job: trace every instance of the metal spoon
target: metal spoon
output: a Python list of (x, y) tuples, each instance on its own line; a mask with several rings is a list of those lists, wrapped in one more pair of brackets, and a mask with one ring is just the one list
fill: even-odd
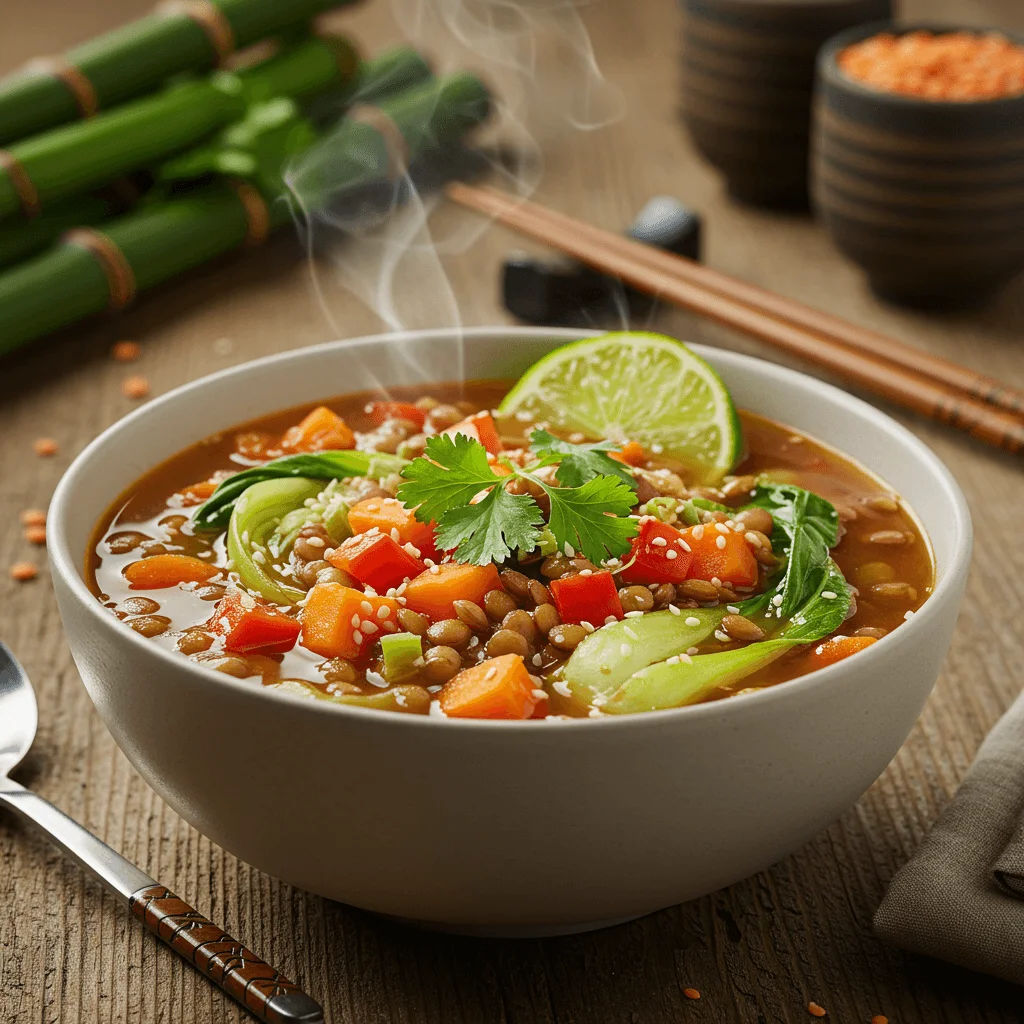
[(0, 643), (0, 805), (5, 805), (46, 832), (54, 842), (123, 901), (150, 930), (258, 1018), (268, 1024), (324, 1024), (323, 1011), (319, 1004), (236, 940), (48, 802), (9, 778), (9, 773), (21, 762), (34, 740), (38, 719), (35, 695), (27, 674), (6, 646)]

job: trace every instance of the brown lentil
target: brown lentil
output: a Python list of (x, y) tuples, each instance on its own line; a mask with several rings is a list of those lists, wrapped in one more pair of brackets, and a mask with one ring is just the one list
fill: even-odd
[(246, 678), (256, 673), (248, 661), (242, 658), (232, 656), (224, 658), (217, 664), (213, 666), (215, 670), (232, 676), (238, 678)]
[(768, 510), (760, 508), (742, 510), (733, 517), (735, 522), (747, 531), (756, 533), (769, 538), (774, 528), (774, 519)]
[(145, 597), (140, 596), (126, 599), (117, 605), (117, 611), (121, 612), (127, 615), (150, 615), (160, 611), (160, 604), (155, 600)]
[(895, 572), (892, 566), (885, 562), (875, 561), (856, 566), (852, 574), (856, 586), (867, 588), (880, 583), (890, 583), (894, 578)]
[(880, 639), (889, 634), (885, 628), (865, 626), (857, 629), (852, 635), (856, 636), (871, 637), (876, 639)]
[(702, 602), (713, 602), (718, 600), (718, 590), (715, 585), (705, 580), (691, 579), (675, 585), (678, 596)]
[(340, 657), (329, 659), (320, 666), (320, 671), (326, 682), (334, 684), (353, 684), (357, 680), (358, 674), (353, 664), (349, 660)]
[(489, 619), (493, 622), (500, 622), (510, 612), (516, 608), (516, 603), (510, 595), (501, 590), (494, 589), (484, 595), (484, 608)]
[(137, 632), (146, 637), (154, 637), (162, 634), (170, 627), (171, 621), (168, 617), (159, 615), (147, 615), (128, 620), (128, 625)]
[(453, 405), (447, 404), (440, 404), (433, 407), (429, 412), (429, 420), (435, 431), (441, 431), (456, 424), (464, 418), (463, 413)]
[(320, 570), (316, 573), (316, 583), (320, 584), (325, 583), (336, 583), (348, 587), (352, 587), (358, 584), (347, 572), (332, 565)]
[(293, 578), (308, 589), (312, 588), (317, 582), (318, 574), (323, 570), (332, 568), (330, 563), (321, 558), (316, 560), (297, 563), (294, 569)]
[(523, 609), (514, 609), (502, 621), (502, 629), (507, 630), (512, 630), (522, 635), (528, 643), (533, 643), (536, 639), (537, 628), (531, 615)]
[(47, 536), (46, 531), (46, 526), (27, 526), (24, 531), (24, 538), (30, 543), (41, 545), (45, 544)]
[(183, 632), (176, 641), (176, 649), (186, 655), (201, 653), (209, 650), (213, 643), (213, 637), (199, 629), (191, 629)]
[(440, 403), (435, 399), (429, 396), (425, 396), (418, 399), (414, 402), (415, 407), (426, 412), (428, 412), (438, 407)]
[(868, 542), (885, 546), (896, 546), (908, 544), (913, 542), (913, 535), (907, 533), (899, 530), (881, 530), (869, 534), (867, 538)]
[(675, 601), (676, 597), (675, 587), (671, 584), (660, 584), (653, 593), (653, 597), (654, 607), (660, 609), (666, 608)]
[(106, 544), (110, 553), (115, 554), (125, 554), (141, 546), (148, 538), (143, 534), (136, 532), (127, 532), (114, 535), (106, 539)]
[(575, 624), (563, 624), (555, 627), (549, 632), (549, 641), (555, 647), (565, 651), (572, 651), (589, 635), (583, 626)]
[(489, 625), (489, 620), (483, 610), (476, 604), (470, 601), (460, 599), (453, 602), (454, 609), (458, 618), (473, 631), (481, 632), (487, 629)]
[(465, 645), (470, 639), (470, 631), (465, 623), (456, 618), (451, 618), (438, 621), (429, 626), (426, 632), (427, 637), (434, 645), (459, 648)]
[(202, 600), (207, 601), (217, 601), (221, 599), (226, 592), (226, 586), (219, 584), (208, 584), (197, 588), (192, 592)]
[(520, 572), (510, 569), (505, 569), (500, 573), (500, 577), (508, 592), (518, 599), (524, 599), (528, 596), (530, 580), (527, 576)]
[(538, 631), (543, 635), (547, 635), (555, 626), (559, 624), (560, 620), (557, 610), (553, 604), (540, 604), (533, 610), (533, 620)]
[(546, 586), (535, 580), (530, 580), (529, 585), (529, 596), (535, 606), (539, 606), (552, 603), (551, 595)]
[(403, 630), (421, 637), (425, 635), (430, 625), (430, 621), (427, 617), (408, 608), (400, 608), (397, 613), (397, 619)]
[(624, 611), (647, 611), (654, 607), (654, 597), (647, 587), (636, 585), (632, 585), (619, 589), (618, 594)]
[(722, 618), (721, 626), (724, 632), (731, 638), (739, 641), (750, 642), (761, 640), (764, 636), (764, 631), (755, 623), (741, 615), (735, 614), (728, 614)]
[(12, 579), (21, 582), (26, 582), (35, 578), (38, 574), (38, 569), (34, 564), (27, 562), (19, 562), (14, 564), (10, 568), (9, 573)]
[(730, 588), (725, 586), (721, 586), (717, 588), (718, 592), (718, 599), (720, 603), (726, 603), (735, 604), (739, 599), (738, 594)]
[(726, 501), (732, 501), (742, 496), (747, 496), (753, 491), (756, 486), (756, 478), (751, 475), (743, 475), (725, 483), (722, 489), (722, 494)]
[(834, 503), (834, 504), (840, 523), (847, 523), (852, 522), (858, 519), (858, 513), (856, 509), (848, 505), (840, 503)]
[(509, 654), (516, 654), (524, 658), (528, 657), (531, 651), (530, 645), (522, 634), (514, 630), (502, 628), (496, 631), (487, 642), (485, 649), (488, 659)]
[(590, 560), (580, 556), (570, 559), (570, 564), (573, 569), (578, 572), (588, 571), (593, 572), (597, 571), (598, 567), (594, 565)]
[(166, 546), (161, 542), (154, 539), (150, 539), (142, 542), (140, 546), (144, 557), (166, 554), (167, 550)]
[(541, 650), (541, 656), (544, 662), (544, 667), (549, 668), (564, 661), (567, 656), (567, 652), (556, 647), (550, 644), (546, 644)]
[(33, 443), (33, 449), (36, 455), (42, 457), (49, 457), (55, 455), (59, 450), (57, 442), (50, 438), (38, 438)]
[(444, 683), (457, 674), (462, 669), (462, 660), (457, 651), (447, 646), (436, 646), (427, 651), (424, 657), (424, 673), (433, 683)]
[(563, 555), (557, 554), (545, 558), (541, 564), (540, 569), (541, 574), (549, 579), (559, 579), (569, 573), (572, 569), (571, 559)]
[(301, 535), (294, 541), (293, 550), (297, 558), (307, 562), (319, 561), (324, 560), (323, 556), (327, 546), (322, 537), (305, 535)]
[(45, 526), (46, 522), (46, 513), (42, 510), (28, 509), (21, 512), (19, 517), (20, 521), (23, 526)]

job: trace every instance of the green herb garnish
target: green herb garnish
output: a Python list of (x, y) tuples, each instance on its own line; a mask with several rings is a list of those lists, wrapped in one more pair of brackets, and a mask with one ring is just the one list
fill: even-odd
[[(488, 462), (486, 449), (477, 441), (462, 435), (438, 435), (428, 440), (424, 456), (412, 461), (401, 473), (405, 479), (396, 496), (408, 507), (417, 507), (416, 516), (422, 522), (436, 521), (438, 546), (454, 551), (459, 561), (482, 565), (506, 560), (514, 549), (527, 554), (540, 544), (544, 515), (532, 494), (511, 494), (504, 486), (515, 478), (533, 483), (544, 492), (550, 503), (548, 527), (560, 551), (582, 554), (594, 563), (627, 553), (638, 526), (628, 515), (636, 500), (635, 490), (618, 471), (626, 471), (606, 454), (615, 446), (575, 445), (561, 441), (541, 429), (531, 433), (531, 449), (538, 460), (524, 468), (502, 459), (510, 475), (499, 476)], [(537, 476), (538, 469), (558, 463), (555, 478), (569, 486), (556, 486)], [(482, 492), (487, 492), (475, 504), (469, 502)], [(613, 468), (604, 473), (607, 461)]]

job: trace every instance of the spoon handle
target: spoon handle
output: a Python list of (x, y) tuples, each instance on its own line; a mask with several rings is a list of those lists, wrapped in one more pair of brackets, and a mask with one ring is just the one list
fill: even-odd
[(47, 833), (59, 847), (124, 900), (146, 927), (265, 1024), (324, 1024), (323, 1009), (307, 994), (212, 922), (48, 802), (7, 777), (0, 775), (0, 805), (5, 805)]

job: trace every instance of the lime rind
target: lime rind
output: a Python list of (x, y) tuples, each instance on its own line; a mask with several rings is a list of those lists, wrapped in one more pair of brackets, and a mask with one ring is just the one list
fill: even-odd
[(498, 414), (547, 423), (555, 428), (623, 442), (633, 440), (652, 452), (676, 459), (690, 469), (695, 483), (717, 484), (737, 462), (742, 450), (742, 434), (739, 419), (729, 392), (715, 370), (681, 342), (665, 336), (643, 332), (618, 332), (564, 345), (544, 356), (522, 376), (500, 405)]

